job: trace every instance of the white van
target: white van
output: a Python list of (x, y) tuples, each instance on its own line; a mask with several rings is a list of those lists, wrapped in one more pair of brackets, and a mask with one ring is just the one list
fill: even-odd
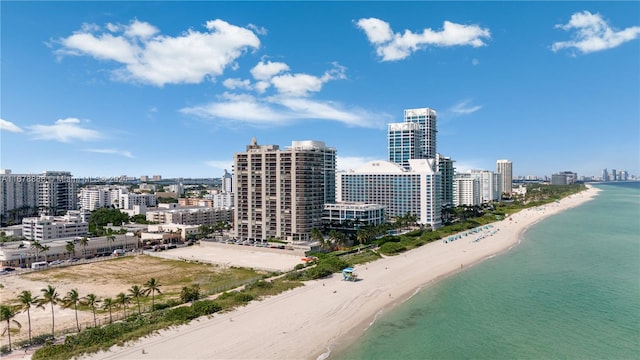
[(125, 253), (126, 252), (122, 249), (116, 249), (113, 251), (113, 255), (116, 256), (123, 256)]
[(39, 269), (46, 268), (48, 265), (49, 264), (45, 261), (41, 261), (39, 262), (35, 262), (31, 264), (31, 268), (34, 269)]

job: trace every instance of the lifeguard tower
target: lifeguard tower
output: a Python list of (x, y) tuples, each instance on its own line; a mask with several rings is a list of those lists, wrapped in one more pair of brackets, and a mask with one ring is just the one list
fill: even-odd
[(350, 267), (349, 267), (342, 270), (343, 278), (343, 280), (352, 281), (357, 281), (357, 274), (354, 273), (354, 269)]

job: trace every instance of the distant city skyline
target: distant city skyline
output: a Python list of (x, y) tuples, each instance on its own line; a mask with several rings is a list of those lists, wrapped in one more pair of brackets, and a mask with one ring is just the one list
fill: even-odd
[(405, 109), (428, 107), (437, 111), (437, 152), (452, 159), (459, 173), (472, 169), (494, 170), (497, 159), (510, 159), (514, 177), (547, 176), (569, 170), (581, 176), (600, 176), (606, 167), (638, 176), (640, 167), (640, 3), (636, 2), (274, 2), (157, 2), (98, 2), (87, 6), (81, 2), (2, 2), (2, 68), (0, 102), (0, 167), (18, 173), (40, 173), (44, 171), (69, 171), (76, 177), (151, 176), (159, 174), (164, 178), (213, 178), (232, 170), (233, 158), (254, 136), (260, 144), (288, 144), (294, 141), (316, 140), (336, 149), (338, 170), (354, 169), (370, 161), (387, 159), (387, 125), (402, 122)]

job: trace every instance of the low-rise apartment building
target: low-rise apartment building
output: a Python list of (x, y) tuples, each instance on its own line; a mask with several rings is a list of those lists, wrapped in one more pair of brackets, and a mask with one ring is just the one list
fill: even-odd
[(77, 212), (72, 212), (63, 216), (42, 216), (38, 217), (24, 218), (22, 224), (22, 236), (29, 240), (35, 240), (40, 241), (63, 238), (82, 237), (88, 233), (88, 224), (85, 220), (84, 216)]
[(218, 222), (233, 222), (233, 210), (229, 209), (219, 209), (204, 207), (187, 207), (183, 208), (179, 207), (172, 209), (166, 209), (148, 210), (146, 216), (148, 221), (160, 224), (173, 224), (196, 225), (212, 225)]

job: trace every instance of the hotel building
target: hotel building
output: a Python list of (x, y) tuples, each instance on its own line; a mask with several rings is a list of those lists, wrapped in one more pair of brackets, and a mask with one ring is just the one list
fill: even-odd
[(409, 169), (404, 168), (398, 164), (386, 161), (373, 161), (365, 164), (356, 170), (339, 174), (337, 183), (338, 193), (338, 202), (345, 202), (375, 204), (384, 206), (387, 215), (390, 219), (408, 214), (416, 215), (418, 223), (430, 226), (435, 229), (441, 226), (441, 174), (434, 170), (436, 167), (434, 159), (409, 159)]

